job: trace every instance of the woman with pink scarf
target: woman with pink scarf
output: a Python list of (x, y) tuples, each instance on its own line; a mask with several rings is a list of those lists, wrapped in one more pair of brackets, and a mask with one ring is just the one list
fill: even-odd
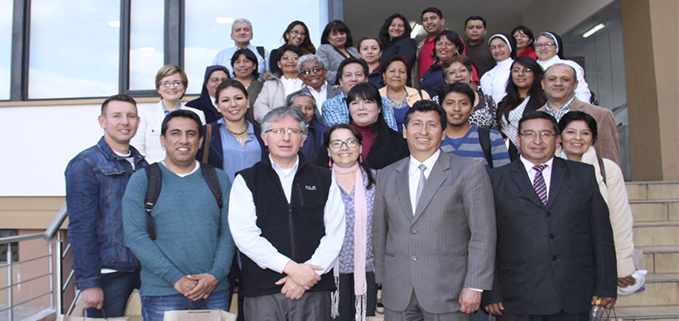
[(346, 221), (346, 230), (343, 245), (334, 269), (335, 278), (337, 289), (332, 295), (332, 316), (334, 320), (355, 320), (362, 321), (375, 314), (377, 290), (374, 272), (374, 256), (372, 242), (372, 217), (374, 200), (375, 174), (362, 160), (361, 156), (362, 148), (362, 136), (358, 130), (348, 124), (337, 124), (328, 129), (324, 136), (324, 142), (330, 161), (331, 168), (336, 181), (340, 188), (345, 209)]

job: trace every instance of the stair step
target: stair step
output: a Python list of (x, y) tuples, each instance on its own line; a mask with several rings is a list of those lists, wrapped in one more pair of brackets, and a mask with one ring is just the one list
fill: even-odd
[(636, 200), (630, 201), (630, 205), (635, 222), (654, 221), (679, 221), (679, 199), (665, 199), (661, 200)]
[(615, 310), (618, 319), (631, 320), (675, 320), (679, 319), (679, 307), (675, 305), (665, 306), (658, 306), (640, 307), (636, 306), (630, 307), (617, 307), (617, 304)]
[(679, 247), (673, 246), (658, 246), (654, 247), (635, 247), (643, 252), (643, 269), (646, 269), (650, 273), (679, 273)]
[(648, 246), (679, 246), (679, 222), (635, 222), (633, 231), (634, 237), (634, 244), (639, 247)]
[(667, 274), (650, 274), (646, 276), (645, 290), (628, 295), (620, 295), (616, 303), (616, 311), (618, 307), (640, 307), (663, 306), (675, 305), (679, 304), (679, 274), (675, 273), (669, 273)]
[(673, 181), (660, 181), (656, 182), (630, 182), (626, 183), (629, 200), (643, 200), (666, 199), (679, 199), (679, 182)]

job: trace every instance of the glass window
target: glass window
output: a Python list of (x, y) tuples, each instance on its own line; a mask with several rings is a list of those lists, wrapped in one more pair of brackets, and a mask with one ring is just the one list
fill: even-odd
[(164, 0), (149, 0), (145, 1), (131, 1), (130, 26), (130, 65), (129, 76), (130, 74), (129, 87), (130, 90), (155, 90), (155, 77), (157, 72), (164, 64)]
[(11, 59), (12, 24), (13, 0), (0, 0), (0, 100), (8, 100), (10, 95), (10, 81)]
[(244, 18), (250, 20), (253, 25), (253, 37), (252, 44), (256, 46), (264, 46), (268, 52), (279, 47), (283, 44), (282, 35), (289, 23), (295, 20), (304, 21), (310, 31), (312, 41), (317, 48), (320, 44), (320, 38), (321, 32), (327, 22), (327, 1), (312, 0), (286, 1), (273, 2), (264, 0), (252, 0), (244, 7), (240, 1), (206, 0), (193, 0), (185, 2), (185, 33), (184, 66), (189, 78), (188, 93), (200, 93), (206, 67), (212, 64), (212, 60), (219, 51), (235, 44), (230, 37), (233, 19)]
[(69, 1), (31, 0), (30, 30), (28, 98), (45, 98), (97, 97), (118, 93), (120, 23), (120, 1)]

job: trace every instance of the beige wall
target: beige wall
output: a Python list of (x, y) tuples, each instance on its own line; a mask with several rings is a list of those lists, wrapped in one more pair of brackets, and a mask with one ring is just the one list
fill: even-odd
[(562, 34), (568, 31), (582, 22), (597, 12), (614, 2), (614, 0), (571, 0), (567, 1), (559, 0), (537, 0), (527, 7), (523, 14), (523, 23), (531, 28), (535, 34), (547, 30)]
[(633, 180), (639, 181), (652, 180), (679, 180), (679, 131), (677, 127), (679, 120), (677, 105), (679, 101), (679, 70), (676, 63), (679, 44), (679, 26), (677, 20), (679, 16), (679, 3), (675, 0), (622, 0), (621, 4), (624, 35), (625, 64), (627, 79), (627, 91), (629, 110), (630, 138)]

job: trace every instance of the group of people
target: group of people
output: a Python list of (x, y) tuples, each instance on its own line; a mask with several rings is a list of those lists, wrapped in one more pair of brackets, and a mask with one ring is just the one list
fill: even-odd
[(471, 320), (474, 313), (489, 313), (501, 320), (586, 320), (593, 302), (611, 309), (618, 294), (643, 284), (632, 260), (632, 216), (618, 162), (619, 150), (612, 111), (591, 104), (582, 68), (563, 58), (561, 38), (553, 32), (542, 32), (536, 39), (526, 26), (486, 39), (486, 20), (475, 15), (465, 21), (465, 39), (447, 28), (440, 9), (426, 8), (420, 18), (428, 37), (418, 45), (411, 38), (407, 17), (397, 13), (387, 18), (377, 37), (365, 37), (354, 47), (348, 25), (332, 20), (324, 30), (320, 47), (314, 48), (305, 23), (294, 20), (282, 35), (286, 44), (270, 52), (252, 44), (252, 24), (245, 19), (234, 20), (231, 36), (236, 45), (219, 52), (206, 71), (201, 97), (183, 104), (188, 78), (179, 66), (163, 65), (155, 80), (161, 99), (157, 105), (137, 107), (134, 98), (115, 94), (102, 103), (99, 123), (105, 133), (97, 144), (74, 157), (66, 168), (66, 193), (75, 280), (89, 317), (121, 317), (132, 289), (139, 288), (144, 320), (162, 320), (165, 310), (229, 309), (234, 288), (238, 286), (238, 318), (244, 320), (362, 320), (375, 314), (379, 287), (386, 320)]

